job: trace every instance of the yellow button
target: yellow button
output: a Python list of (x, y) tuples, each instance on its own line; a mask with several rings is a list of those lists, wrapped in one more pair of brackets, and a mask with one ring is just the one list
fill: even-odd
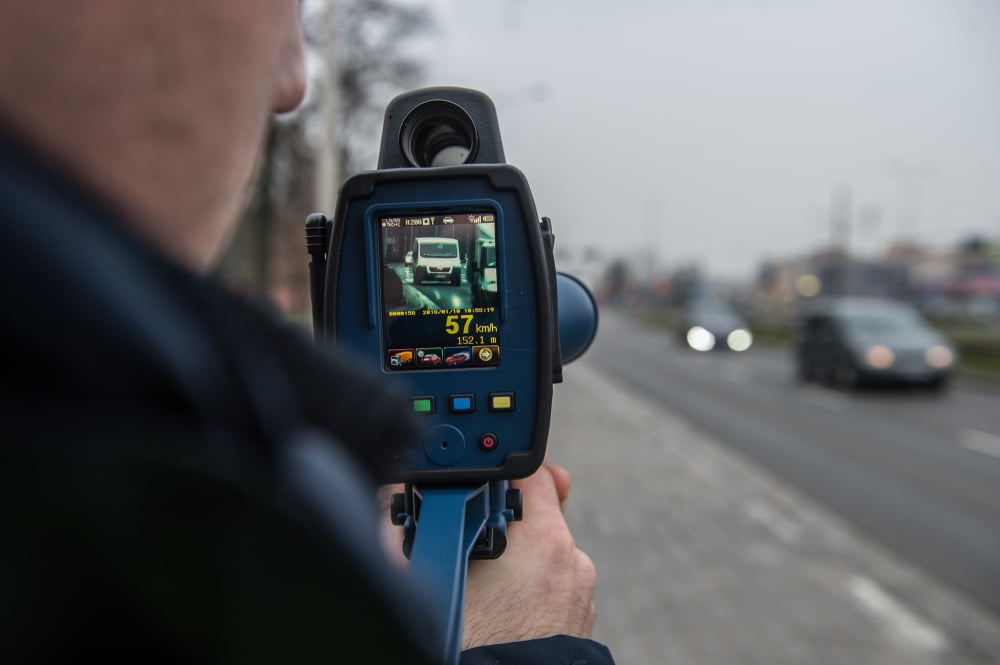
[(490, 411), (511, 411), (514, 407), (513, 393), (501, 393), (499, 394), (490, 394)]

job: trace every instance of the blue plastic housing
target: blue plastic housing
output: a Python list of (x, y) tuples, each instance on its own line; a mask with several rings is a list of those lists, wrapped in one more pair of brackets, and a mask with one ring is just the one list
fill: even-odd
[[(437, 168), (393, 169), (361, 173), (349, 179), (341, 188), (331, 241), (323, 329), (340, 350), (369, 367), (398, 391), (421, 400), (434, 397), (435, 413), (417, 413), (428, 425), (423, 441), (414, 441), (400, 460), (392, 480), (426, 485), (476, 482), (529, 476), (544, 460), (551, 408), (555, 336), (555, 289), (551, 247), (542, 232), (526, 180), (519, 170), (504, 163)], [(379, 219), (394, 215), (461, 213), (471, 210), (494, 211), (498, 291), (500, 363), (495, 366), (394, 371), (387, 365), (383, 310), (383, 265), (380, 260)], [(492, 411), (491, 395), (513, 395), (511, 410)], [(474, 403), (472, 412), (452, 413), (449, 407), (452, 396), (462, 396), (462, 404)], [(480, 441), (492, 436), (492, 447)]]

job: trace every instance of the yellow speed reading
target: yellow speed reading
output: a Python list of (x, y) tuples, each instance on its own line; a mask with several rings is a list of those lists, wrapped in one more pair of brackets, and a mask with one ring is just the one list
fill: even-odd
[(450, 335), (455, 335), (460, 333), (464, 334), (468, 334), (470, 326), (474, 316), (469, 313), (464, 315), (450, 315), (446, 317), (445, 332)]

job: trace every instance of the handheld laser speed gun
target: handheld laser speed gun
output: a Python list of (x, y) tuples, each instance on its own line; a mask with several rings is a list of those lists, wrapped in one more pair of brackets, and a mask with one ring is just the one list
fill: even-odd
[(459, 88), (430, 88), (399, 95), (387, 107), (377, 170), (352, 175), (341, 188), (334, 218), (311, 214), (306, 225), (316, 338), (364, 362), (407, 397), (410, 410), (427, 425), (421, 439), (411, 442), (394, 464), (391, 480), (405, 483), (405, 492), (393, 498), (392, 518), (405, 529), (404, 551), (411, 557), (411, 574), (426, 576), (438, 591), (445, 661), (457, 663), (467, 559), (498, 557), (505, 549), (507, 523), (520, 518), (520, 494), (508, 482), (534, 473), (544, 460), (550, 418), (553, 384), (562, 380), (562, 364), (584, 353), (597, 331), (595, 302), (581, 282), (555, 271), (551, 222), (538, 216), (527, 180), (519, 170), (505, 163), (495, 108), (483, 93)]

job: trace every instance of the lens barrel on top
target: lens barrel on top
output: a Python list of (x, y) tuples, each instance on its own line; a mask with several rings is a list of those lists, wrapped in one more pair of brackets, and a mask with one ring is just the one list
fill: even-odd
[(400, 135), (400, 146), (406, 158), (412, 166), (421, 167), (456, 165), (474, 160), (478, 147), (478, 138), (475, 126), (469, 114), (457, 104), (442, 100), (432, 100), (418, 105), (406, 117), (402, 124)]

